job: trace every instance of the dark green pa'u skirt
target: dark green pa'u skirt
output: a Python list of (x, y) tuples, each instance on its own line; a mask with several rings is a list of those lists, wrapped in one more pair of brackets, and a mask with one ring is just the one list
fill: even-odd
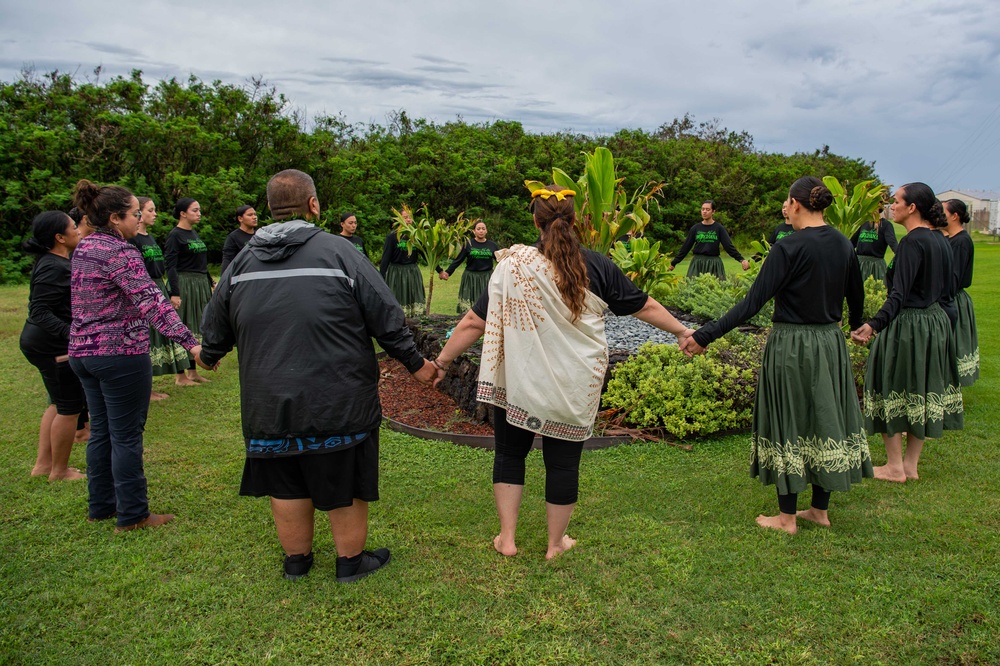
[(957, 363), (960, 382), (962, 386), (971, 386), (978, 380), (980, 363), (978, 337), (975, 315), (972, 300), (963, 288), (956, 295), (955, 301), (958, 311), (958, 319), (954, 329), (957, 349)]
[(392, 292), (403, 309), (405, 316), (410, 317), (416, 317), (424, 314), (426, 301), (422, 274), (417, 264), (396, 264), (390, 263), (386, 271), (386, 282)]
[(776, 485), (778, 494), (799, 493), (812, 483), (829, 491), (847, 491), (854, 484), (873, 476), (869, 447), (845, 341), (838, 324), (799, 324), (775, 323), (766, 344), (754, 402), (751, 448), (751, 476), (757, 476), (764, 485)]
[[(152, 372), (153, 376), (173, 375), (185, 371), (189, 366), (189, 359), (188, 352), (179, 344), (162, 335), (154, 327), (150, 327), (150, 348), (149, 353), (152, 366)], [(165, 298), (170, 302), (165, 277), (153, 280), (159, 287)]]
[(458, 314), (465, 314), (479, 298), (488, 287), (492, 271), (473, 271), (465, 270), (462, 275), (458, 294), (458, 302), (456, 310)]
[(691, 278), (707, 273), (714, 275), (721, 280), (725, 279), (726, 275), (723, 262), (720, 256), (710, 256), (694, 254), (688, 268), (687, 277)]
[(876, 338), (871, 348), (866, 373), (864, 396), (864, 409), (868, 431), (892, 435), (905, 432), (920, 439), (941, 437), (944, 430), (958, 430), (963, 428), (964, 410), (957, 363), (957, 350), (950, 320), (937, 303), (925, 308), (904, 308)]
[(212, 287), (208, 274), (195, 272), (178, 272), (181, 303), (178, 313), (183, 323), (187, 326), (198, 341), (201, 342), (200, 326), (205, 309), (212, 297)]
[(884, 258), (873, 257), (871, 256), (858, 255), (862, 282), (865, 282), (869, 277), (873, 277), (877, 282), (884, 282), (887, 270), (887, 266)]

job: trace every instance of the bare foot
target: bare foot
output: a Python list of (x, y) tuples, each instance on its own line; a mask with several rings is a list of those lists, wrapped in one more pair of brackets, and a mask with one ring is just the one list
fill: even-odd
[(820, 511), (814, 508), (810, 508), (810, 509), (797, 512), (796, 517), (802, 519), (818, 524), (825, 527), (830, 527), (831, 525), (826, 511)]
[(175, 386), (195, 386), (199, 385), (199, 382), (191, 380), (185, 376), (181, 375), (177, 375), (175, 378)]
[(907, 480), (918, 480), (919, 476), (916, 468), (912, 469), (907, 469), (906, 465), (904, 465), (904, 472)]
[(755, 519), (758, 525), (765, 528), (781, 530), (793, 535), (797, 533), (797, 527), (795, 521), (795, 516), (783, 517), (786, 514), (780, 514), (776, 516), (766, 516), (762, 514)]
[(83, 429), (77, 430), (74, 436), (74, 443), (79, 443), (88, 442), (90, 435), (90, 426), (88, 422)]
[(50, 472), (50, 468), (46, 468), (35, 466), (30, 473), (30, 476), (34, 477), (39, 476), (49, 476)]
[(185, 373), (187, 378), (196, 382), (203, 383), (209, 383), (212, 381), (207, 378), (202, 376), (194, 370), (190, 370)]
[(151, 391), (150, 398), (151, 401), (158, 401), (163, 400), (169, 398), (169, 395), (165, 393), (155, 391)]
[(87, 478), (86, 475), (76, 468), (68, 467), (64, 473), (58, 475), (54, 473), (49, 474), (49, 481), (76, 480), (82, 480)]
[(900, 483), (904, 483), (907, 479), (907, 475), (896, 470), (892, 470), (888, 465), (883, 466), (878, 466), (873, 468), (874, 472), (874, 479)]
[(506, 557), (511, 557), (516, 555), (518, 551), (514, 544), (507, 545), (502, 542), (500, 535), (497, 535), (493, 541), (493, 545), (497, 552)]
[(550, 560), (564, 553), (572, 548), (576, 545), (576, 540), (571, 538), (567, 535), (563, 535), (561, 542), (557, 546), (549, 548), (545, 556), (546, 560)]

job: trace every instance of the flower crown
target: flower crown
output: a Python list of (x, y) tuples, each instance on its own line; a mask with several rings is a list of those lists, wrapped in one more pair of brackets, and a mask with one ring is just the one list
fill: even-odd
[(554, 195), (558, 201), (563, 201), (568, 196), (575, 196), (575, 191), (571, 189), (565, 189), (557, 191), (554, 191), (543, 188), (533, 191), (531, 194), (532, 199), (537, 197), (541, 197), (546, 200)]

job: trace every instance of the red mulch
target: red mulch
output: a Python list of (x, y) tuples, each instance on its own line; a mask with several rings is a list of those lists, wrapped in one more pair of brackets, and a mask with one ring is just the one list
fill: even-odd
[(381, 379), (379, 385), (379, 394), (384, 415), (406, 425), (429, 430), (462, 434), (493, 436), (493, 429), (489, 425), (475, 422), (459, 410), (454, 400), (449, 396), (437, 390), (425, 386), (416, 381), (399, 362), (389, 359), (380, 362)]

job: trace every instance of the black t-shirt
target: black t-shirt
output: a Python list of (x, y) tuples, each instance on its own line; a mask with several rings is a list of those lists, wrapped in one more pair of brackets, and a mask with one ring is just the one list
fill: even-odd
[(29, 353), (46, 356), (58, 356), (67, 354), (71, 320), (72, 322), (70, 281), (71, 275), (71, 260), (52, 253), (46, 253), (39, 257), (33, 268), (30, 280), (28, 315), (20, 340), (21, 349)]
[(384, 278), (389, 264), (405, 265), (410, 264), (416, 264), (421, 257), (421, 253), (417, 251), (408, 254), (408, 243), (407, 239), (398, 239), (396, 231), (388, 233), (384, 243), (383, 253), (380, 264), (380, 272)]
[(776, 304), (772, 321), (797, 324), (827, 324), (841, 321), (843, 314), (843, 302), (847, 299), (851, 329), (861, 326), (864, 293), (857, 257), (849, 240), (837, 230), (825, 225), (800, 229), (773, 246), (746, 297), (716, 322), (709, 323), (696, 331), (693, 336), (700, 346), (705, 346), (752, 317), (773, 297)]
[(445, 271), (451, 276), (463, 262), (467, 261), (465, 271), (470, 272), (485, 272), (493, 270), (494, 260), (494, 254), (499, 250), (499, 246), (491, 240), (487, 240), (480, 243), (474, 239), (465, 245), (459, 254)]
[(351, 242), (359, 252), (366, 256), (363, 239), (357, 235), (345, 236), (342, 234), (340, 234), (341, 237)]
[(176, 227), (169, 232), (163, 250), (165, 266), (168, 278), (170, 296), (180, 296), (178, 272), (194, 272), (208, 274), (207, 263), (207, 246), (200, 239), (195, 231)]
[(156, 241), (150, 234), (138, 234), (128, 241), (137, 248), (142, 256), (146, 269), (152, 279), (159, 280), (165, 273), (165, 265), (163, 253)]
[(720, 243), (729, 255), (736, 260), (742, 262), (744, 258), (735, 247), (723, 225), (717, 222), (708, 225), (698, 223), (691, 227), (683, 246), (670, 263), (674, 266), (682, 261), (692, 248), (695, 255), (720, 256)]
[[(647, 302), (648, 296), (636, 287), (608, 257), (589, 249), (581, 248), (589, 279), (589, 290), (606, 302), (610, 310), (617, 316), (631, 315), (640, 310)], [(487, 288), (472, 307), (472, 311), (482, 319), (486, 320), (489, 306), (489, 290)]]
[(775, 227), (768, 239), (768, 243), (772, 245), (783, 238), (794, 233), (794, 227), (790, 224), (786, 222), (782, 222)]
[(877, 231), (872, 222), (865, 222), (852, 237), (851, 241), (855, 246), (858, 256), (869, 256), (884, 259), (887, 247), (896, 252), (898, 245), (893, 224), (886, 220), (882, 220)]
[(938, 302), (953, 321), (957, 316), (953, 301), (955, 285), (954, 280), (952, 251), (947, 239), (940, 231), (918, 226), (909, 232), (898, 245), (897, 251), (887, 270), (886, 279), (889, 294), (881, 309), (869, 323), (875, 331), (882, 331), (898, 314), (902, 308), (926, 308)]
[(243, 231), (241, 227), (230, 233), (225, 240), (222, 251), (222, 260), (220, 270), (224, 272), (230, 262), (234, 259), (254, 235)]
[(953, 252), (953, 268), (956, 282), (955, 290), (968, 288), (972, 282), (974, 258), (974, 244), (967, 231), (963, 230), (948, 239)]

